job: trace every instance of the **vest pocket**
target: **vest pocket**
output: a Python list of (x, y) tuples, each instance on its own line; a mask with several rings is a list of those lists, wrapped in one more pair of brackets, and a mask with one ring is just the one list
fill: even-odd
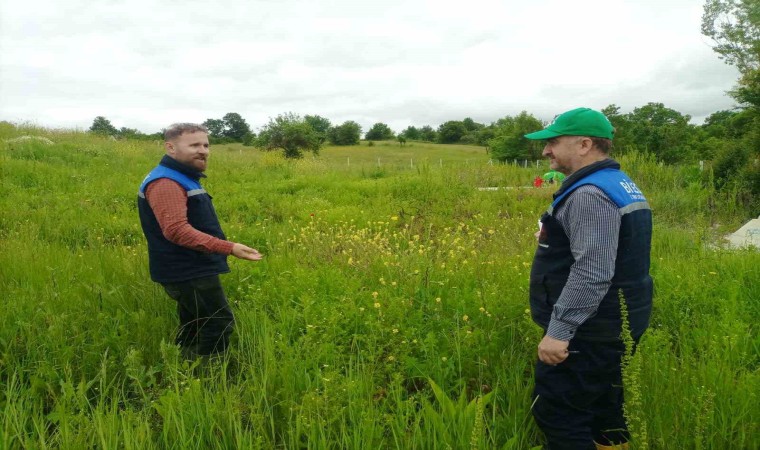
[(530, 294), (531, 300), (538, 300), (542, 303), (546, 303), (547, 295), (544, 283), (545, 275), (541, 275), (539, 276), (531, 276), (529, 284)]
[(534, 322), (545, 330), (548, 326), (551, 316), (554, 307), (549, 303), (544, 283), (545, 277), (544, 275), (537, 275), (530, 278), (530, 292), (529, 294), (531, 315)]
[(548, 274), (543, 277), (543, 285), (546, 292), (547, 299), (547, 303), (553, 307), (559, 298), (566, 284), (569, 275), (554, 275)]

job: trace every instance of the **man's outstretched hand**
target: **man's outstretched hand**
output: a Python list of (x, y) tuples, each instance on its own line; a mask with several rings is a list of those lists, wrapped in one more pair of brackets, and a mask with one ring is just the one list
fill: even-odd
[(232, 255), (240, 259), (248, 260), (253, 261), (258, 261), (262, 259), (263, 255), (259, 253), (256, 249), (251, 248), (245, 245), (238, 243), (234, 243), (232, 251)]

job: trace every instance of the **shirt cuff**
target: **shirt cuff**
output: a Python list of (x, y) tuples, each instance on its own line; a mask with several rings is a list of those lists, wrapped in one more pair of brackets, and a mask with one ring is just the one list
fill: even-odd
[(569, 341), (575, 336), (575, 332), (577, 327), (571, 324), (568, 324), (552, 318), (547, 329), (547, 335), (555, 339), (563, 341)]
[(215, 253), (218, 253), (226, 255), (231, 255), (234, 244), (233, 242), (223, 240), (219, 240), (218, 244), (214, 250)]

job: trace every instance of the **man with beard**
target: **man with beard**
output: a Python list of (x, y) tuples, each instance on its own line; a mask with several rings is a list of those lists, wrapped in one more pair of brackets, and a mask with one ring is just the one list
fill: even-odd
[(615, 128), (602, 113), (588, 108), (579, 108), (561, 114), (543, 130), (525, 135), (529, 139), (545, 141), (543, 156), (550, 158), (550, 168), (567, 175), (547, 211), (543, 214), (530, 279), (530, 301), (533, 320), (546, 331), (538, 347), (538, 360), (536, 364), (533, 415), (546, 437), (549, 449), (591, 450), (596, 449), (628, 448), (629, 435), (623, 415), (623, 396), (621, 362), (625, 347), (622, 337), (622, 303), (627, 311), (631, 336), (635, 345), (648, 326), (652, 305), (652, 280), (649, 274), (652, 225), (651, 210), (642, 192), (609, 156)]
[(150, 273), (152, 280), (161, 284), (169, 296), (176, 301), (180, 325), (175, 339), (186, 357), (206, 356), (225, 352), (234, 323), (234, 318), (219, 279), (220, 274), (229, 272), (227, 256), (232, 255), (238, 258), (253, 261), (261, 260), (262, 256), (258, 251), (242, 244), (226, 241), (210, 197), (200, 183), (208, 164), (209, 150), (208, 132), (204, 126), (182, 123), (170, 126), (165, 132), (165, 154), (157, 167), (150, 172), (139, 187), (138, 207), (142, 228), (148, 243)]

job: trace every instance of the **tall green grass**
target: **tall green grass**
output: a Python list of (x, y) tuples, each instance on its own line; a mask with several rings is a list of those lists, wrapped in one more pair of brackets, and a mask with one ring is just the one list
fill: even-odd
[[(325, 148), (320, 157), (292, 161), (236, 145), (214, 147), (206, 182), (229, 238), (259, 248), (267, 257), (259, 264), (231, 260), (232, 272), (222, 278), (238, 319), (234, 345), (226, 358), (205, 363), (183, 361), (171, 340), (177, 321), (171, 300), (148, 277), (146, 247), (134, 206), (137, 185), (162, 155), (160, 143), (104, 140), (84, 134), (1, 124), (0, 140), (33, 133), (51, 138), (54, 146), (31, 140), (0, 145), (0, 246), (0, 288), (4, 298), (0, 312), (0, 448), (111, 448), (144, 449), (193, 448), (530, 448), (542, 442), (530, 416), (532, 368), (540, 332), (526, 314), (528, 277), (537, 218), (551, 200), (551, 189), (524, 188), (543, 168), (491, 164), (481, 148), (428, 145)], [(704, 189), (694, 168), (661, 167), (645, 155), (632, 155), (620, 161), (649, 197), (656, 214), (652, 272), (656, 285), (654, 320), (636, 355), (638, 392), (648, 448), (758, 448), (758, 339), (760, 259), (756, 251), (725, 251), (714, 246), (718, 236), (756, 213), (736, 207), (729, 195)], [(484, 192), (478, 187), (513, 187)]]

